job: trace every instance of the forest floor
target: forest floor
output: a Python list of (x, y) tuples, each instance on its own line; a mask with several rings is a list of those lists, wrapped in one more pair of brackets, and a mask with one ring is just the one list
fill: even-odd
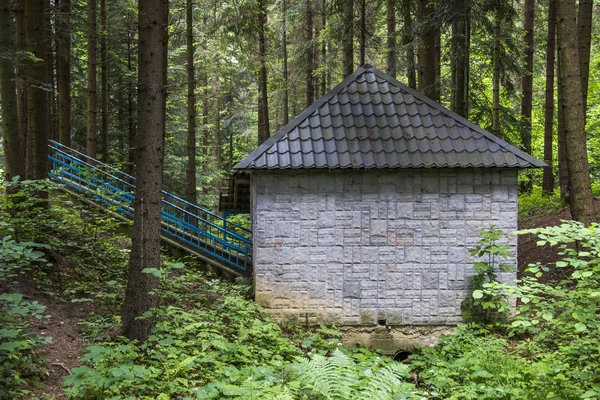
[[(20, 290), (28, 301), (36, 301), (47, 307), (45, 313), (51, 317), (44, 323), (36, 321), (32, 322), (34, 329), (42, 336), (52, 337), (52, 342), (41, 346), (38, 354), (45, 360), (44, 376), (41, 384), (33, 392), (30, 398), (35, 399), (66, 399), (62, 385), (64, 377), (70, 374), (72, 369), (80, 365), (80, 360), (85, 348), (89, 344), (82, 336), (81, 324), (95, 308), (91, 303), (73, 303), (66, 300), (60, 295), (61, 291), (60, 282), (46, 282), (44, 287), (31, 283), (35, 280), (25, 275), (21, 281)], [(537, 238), (533, 235), (520, 235), (518, 239), (519, 252), (518, 263), (518, 275), (521, 276), (528, 264), (538, 262), (550, 265), (559, 259), (558, 249), (547, 246), (541, 247), (536, 245)], [(519, 223), (519, 228), (524, 229), (557, 225), (563, 220), (567, 220), (571, 218), (570, 210), (566, 207), (553, 214), (534, 217)], [(55, 265), (55, 276), (62, 276), (69, 273), (69, 264), (59, 260)], [(596, 199), (596, 209), (600, 211), (600, 199)]]

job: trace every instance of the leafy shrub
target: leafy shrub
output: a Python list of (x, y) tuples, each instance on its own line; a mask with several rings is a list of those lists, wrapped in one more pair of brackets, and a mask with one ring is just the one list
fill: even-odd
[(498, 242), (502, 235), (502, 230), (495, 229), (492, 224), (489, 229), (481, 232), (481, 238), (479, 242), (473, 249), (469, 250), (470, 255), (478, 257), (480, 261), (475, 262), (473, 266), (477, 274), (470, 277), (469, 281), (471, 293), (461, 304), (463, 318), (467, 321), (485, 323), (483, 324), (494, 323), (504, 320), (508, 307), (506, 307), (506, 297), (496, 293), (492, 294), (482, 291), (484, 285), (498, 282), (497, 276), (497, 272), (514, 272), (514, 266), (510, 264), (502, 263), (502, 260), (506, 260), (514, 256), (511, 252), (511, 246), (499, 245)]

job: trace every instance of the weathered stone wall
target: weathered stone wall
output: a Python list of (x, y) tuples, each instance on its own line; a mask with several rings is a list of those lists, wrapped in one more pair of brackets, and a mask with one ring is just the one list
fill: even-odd
[[(384, 322), (388, 325), (453, 325), (460, 321), (460, 304), (467, 294), (467, 277), (473, 273), (472, 264), (474, 260), (467, 252), (480, 239), (479, 232), (493, 224), (507, 233), (503, 240), (513, 246), (516, 254), (516, 236), (508, 234), (517, 229), (517, 170), (440, 169), (436, 170), (264, 171), (252, 174), (252, 185), (255, 288), (256, 300), (279, 321), (296, 323), (332, 323), (350, 325), (375, 325)], [(509, 283), (514, 281), (515, 273), (502, 273), (501, 279)]]

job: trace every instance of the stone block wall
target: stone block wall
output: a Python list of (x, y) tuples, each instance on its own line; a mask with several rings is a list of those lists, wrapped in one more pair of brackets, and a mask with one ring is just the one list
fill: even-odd
[[(500, 170), (454, 169), (416, 170), (363, 170), (341, 171), (314, 170), (292, 171), (260, 171), (252, 174), (252, 204), (254, 252), (254, 278), (256, 300), (276, 319), (285, 323), (314, 323), (355, 325), (454, 325), (460, 321), (460, 304), (467, 294), (468, 277), (473, 274), (472, 264), (474, 260), (468, 252), (480, 238), (480, 231), (492, 224), (506, 233), (503, 241), (511, 245), (516, 255), (516, 237), (510, 234), (517, 229), (517, 171), (513, 169)], [(502, 273), (500, 279), (511, 284), (517, 276), (513, 273)]]

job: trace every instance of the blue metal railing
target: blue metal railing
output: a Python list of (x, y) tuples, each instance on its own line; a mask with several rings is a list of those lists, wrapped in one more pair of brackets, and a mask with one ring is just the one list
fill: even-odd
[[(222, 262), (243, 272), (248, 272), (252, 264), (252, 247), (251, 232), (247, 229), (211, 212), (162, 190), (162, 229), (163, 233)], [(51, 170), (49, 174), (51, 178), (91, 197), (98, 202), (108, 206), (129, 218), (133, 217), (133, 203), (135, 195), (135, 177), (54, 141), (49, 141)]]

